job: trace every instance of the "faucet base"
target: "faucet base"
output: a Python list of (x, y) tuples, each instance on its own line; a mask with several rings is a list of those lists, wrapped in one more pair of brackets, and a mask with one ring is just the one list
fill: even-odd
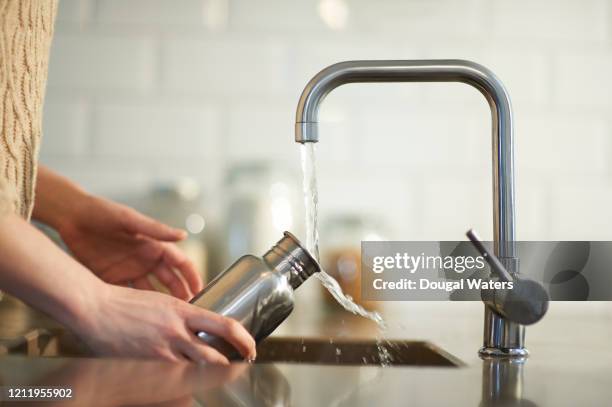
[(529, 356), (529, 351), (525, 348), (511, 348), (507, 349), (492, 347), (485, 347), (480, 348), (478, 352), (480, 357), (484, 359), (489, 358), (525, 358)]

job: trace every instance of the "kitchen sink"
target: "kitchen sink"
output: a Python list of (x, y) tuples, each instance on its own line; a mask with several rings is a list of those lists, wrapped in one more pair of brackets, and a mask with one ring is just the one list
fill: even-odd
[[(463, 366), (461, 361), (433, 344), (426, 341), (365, 339), (333, 338), (270, 337), (258, 344), (256, 363), (293, 363), (335, 365), (379, 365), (404, 366)], [(7, 354), (31, 356), (92, 357), (91, 353), (83, 343), (68, 331), (44, 315), (28, 308), (15, 301), (7, 299), (0, 302), (0, 320), (4, 321), (0, 329), (0, 355)]]
[[(455, 367), (463, 365), (460, 360), (438, 347), (426, 341), (358, 339), (269, 337), (258, 345), (256, 363), (294, 363), (336, 365), (377, 365), (400, 366), (438, 366)], [(37, 356), (89, 357), (93, 356), (81, 342), (68, 332), (52, 332), (36, 329), (17, 340), (0, 340), (0, 353), (7, 353)]]
[[(403, 366), (431, 366), (458, 367), (464, 365), (459, 359), (438, 347), (426, 341), (358, 339), (343, 339), (271, 337), (258, 344), (256, 363), (294, 363), (332, 365), (370, 365)], [(6, 353), (38, 356), (89, 357), (93, 356), (84, 345), (70, 334), (34, 330), (19, 341), (12, 341), (10, 348), (1, 353)]]
[(456, 367), (464, 365), (461, 361), (438, 347), (426, 341), (393, 340), (357, 339), (294, 338), (286, 337), (269, 337), (258, 345), (256, 363), (296, 363), (334, 365), (377, 365), (400, 366), (437, 366)]

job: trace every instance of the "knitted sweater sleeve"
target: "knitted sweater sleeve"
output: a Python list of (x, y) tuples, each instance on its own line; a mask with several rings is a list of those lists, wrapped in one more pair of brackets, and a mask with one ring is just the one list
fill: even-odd
[(9, 213), (16, 213), (27, 219), (31, 216), (33, 206), (38, 154), (42, 128), (42, 110), (47, 76), (49, 53), (57, 4), (57, 0), (0, 0), (0, 216)]

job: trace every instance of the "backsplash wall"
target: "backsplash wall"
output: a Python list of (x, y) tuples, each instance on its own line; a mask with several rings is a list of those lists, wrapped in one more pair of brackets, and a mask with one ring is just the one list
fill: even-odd
[[(346, 59), (385, 59), (462, 58), (480, 62), (495, 71), (506, 85), (513, 102), (516, 129), (517, 237), (527, 240), (569, 239), (612, 239), (612, 121), (612, 81), (606, 73), (612, 70), (611, 6), (607, 0), (560, 1), (442, 0), (332, 0), (291, 2), (280, 0), (60, 0), (46, 99), (42, 162), (83, 184), (88, 190), (113, 197), (146, 189), (159, 182), (190, 175), (202, 183), (210, 206), (218, 206), (225, 172), (232, 164), (261, 159), (286, 168), (300, 182), (299, 148), (293, 141), (294, 112), (300, 94), (307, 81), (324, 66)], [(491, 158), (490, 113), (485, 100), (474, 90), (462, 84), (405, 84), (399, 85), (349, 85), (332, 93), (322, 108), (322, 132), (318, 153), (321, 215), (356, 211), (381, 217), (391, 237), (399, 239), (461, 239), (467, 227), (476, 227), (484, 237), (491, 238)]]

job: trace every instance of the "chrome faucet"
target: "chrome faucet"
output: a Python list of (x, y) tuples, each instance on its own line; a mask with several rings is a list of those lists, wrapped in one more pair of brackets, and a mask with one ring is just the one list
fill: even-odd
[[(518, 274), (518, 260), (516, 256), (513, 137), (513, 129), (511, 105), (508, 93), (498, 78), (484, 66), (466, 60), (371, 60), (341, 62), (325, 68), (309, 81), (301, 95), (297, 108), (295, 130), (295, 141), (299, 143), (317, 142), (319, 138), (318, 129), (318, 113), (320, 105), (329, 92), (341, 85), (349, 83), (388, 82), (462, 82), (473, 86), (483, 94), (490, 106), (492, 122), (493, 200), (494, 248), (495, 253), (506, 269), (513, 275)], [(524, 346), (524, 326), (504, 318), (486, 306), (485, 311), (483, 347), (479, 350), (480, 356), (526, 356), (528, 353)]]

